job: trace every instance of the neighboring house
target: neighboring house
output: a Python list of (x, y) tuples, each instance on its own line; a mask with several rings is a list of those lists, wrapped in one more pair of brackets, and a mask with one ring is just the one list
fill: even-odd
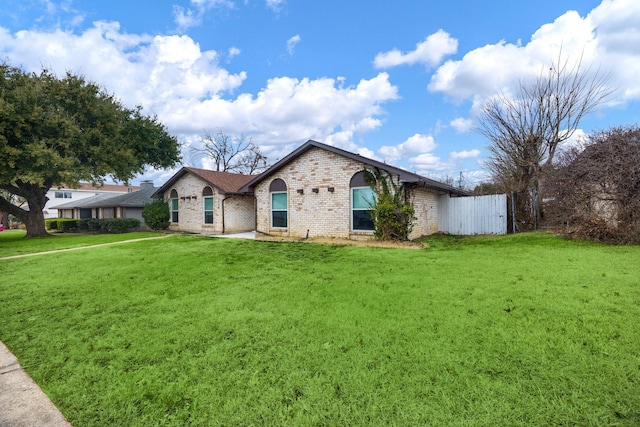
[(66, 204), (87, 198), (102, 194), (110, 196), (136, 191), (140, 188), (136, 186), (130, 186), (107, 184), (100, 187), (96, 187), (89, 183), (80, 183), (79, 188), (70, 188), (67, 186), (63, 186), (56, 188), (51, 188), (47, 193), (48, 200), (43, 211), (45, 218), (54, 218), (58, 217), (57, 207), (62, 204)]
[(416, 217), (410, 239), (438, 232), (438, 207), (440, 196), (467, 196), (467, 192), (393, 166), (315, 141), (309, 140), (263, 173), (253, 178), (239, 191), (248, 195), (253, 194), (256, 199), (256, 231), (270, 235), (300, 237), (322, 236), (352, 239), (370, 239), (373, 235), (373, 224), (369, 215), (370, 203), (373, 199), (373, 190), (366, 184), (363, 171), (367, 168), (377, 167), (388, 172), (399, 182), (411, 184), (410, 196)]
[(151, 181), (143, 181), (138, 190), (123, 194), (113, 194), (104, 193), (95, 195), (75, 201), (57, 205), (58, 215), (59, 218), (132, 218), (139, 219), (143, 225), (142, 210), (146, 204), (153, 202), (152, 196), (157, 189)]
[(155, 192), (154, 197), (162, 198), (169, 203), (170, 213), (170, 230), (211, 234), (221, 234), (255, 230), (255, 200), (252, 194), (241, 194), (239, 190), (256, 176), (214, 171), (189, 167), (184, 167)]

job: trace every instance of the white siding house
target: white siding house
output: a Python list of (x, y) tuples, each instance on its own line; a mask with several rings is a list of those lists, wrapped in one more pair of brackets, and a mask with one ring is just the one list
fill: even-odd
[(68, 186), (64, 186), (50, 189), (47, 193), (48, 200), (44, 209), (44, 214), (45, 218), (58, 218), (58, 213), (57, 206), (63, 204), (80, 200), (102, 194), (111, 195), (116, 195), (133, 192), (139, 190), (139, 186), (130, 186), (106, 184), (101, 187), (96, 187), (89, 183), (80, 183), (79, 188), (72, 188)]

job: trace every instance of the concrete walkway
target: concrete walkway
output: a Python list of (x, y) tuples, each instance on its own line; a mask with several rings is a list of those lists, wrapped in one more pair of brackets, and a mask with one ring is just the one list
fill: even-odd
[(0, 342), (0, 427), (70, 427), (71, 425), (64, 417), (45, 394), (21, 367), (16, 358), (2, 342)]
[(224, 234), (212, 235), (212, 237), (223, 238), (234, 238), (247, 239), (254, 240), (256, 234), (255, 230), (250, 232), (246, 232), (229, 234)]
[(0, 260), (4, 260), (20, 258), (36, 256), (44, 255), (63, 252), (83, 250), (92, 248), (117, 245), (147, 240), (161, 239), (166, 238), (172, 236), (171, 234), (161, 236), (147, 237), (128, 240), (119, 241), (106, 243), (91, 245), (75, 247), (63, 249), (59, 249), (48, 251), (29, 253), (4, 257), (0, 257)]

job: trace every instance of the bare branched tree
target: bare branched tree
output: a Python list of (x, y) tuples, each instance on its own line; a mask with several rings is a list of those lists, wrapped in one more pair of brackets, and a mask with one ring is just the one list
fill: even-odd
[(216, 171), (249, 174), (260, 172), (268, 167), (267, 157), (263, 155), (259, 147), (251, 142), (251, 138), (247, 138), (243, 135), (233, 137), (225, 133), (219, 129), (215, 134), (205, 131), (201, 138), (202, 146), (191, 148), (196, 153), (205, 155), (214, 161)]
[(487, 165), (494, 180), (505, 192), (521, 194), (520, 205), (529, 205), (523, 211), (530, 217), (521, 219), (522, 223), (533, 228), (538, 228), (541, 210), (543, 170), (551, 165), (559, 147), (574, 135), (583, 117), (599, 105), (607, 101), (614, 91), (608, 87), (609, 76), (582, 66), (582, 58), (573, 66), (567, 59), (563, 61), (560, 54), (557, 62), (553, 62), (548, 70), (541, 72), (536, 79), (530, 82), (521, 81), (514, 97), (502, 92), (483, 103), (478, 131), (490, 140), (491, 144), (488, 148), (490, 155)]

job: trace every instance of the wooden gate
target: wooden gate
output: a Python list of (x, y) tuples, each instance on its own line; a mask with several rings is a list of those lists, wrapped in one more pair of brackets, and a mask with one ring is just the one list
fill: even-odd
[(447, 195), (438, 196), (438, 231), (456, 235), (497, 234), (507, 234), (507, 198), (506, 194), (465, 197), (451, 197)]

